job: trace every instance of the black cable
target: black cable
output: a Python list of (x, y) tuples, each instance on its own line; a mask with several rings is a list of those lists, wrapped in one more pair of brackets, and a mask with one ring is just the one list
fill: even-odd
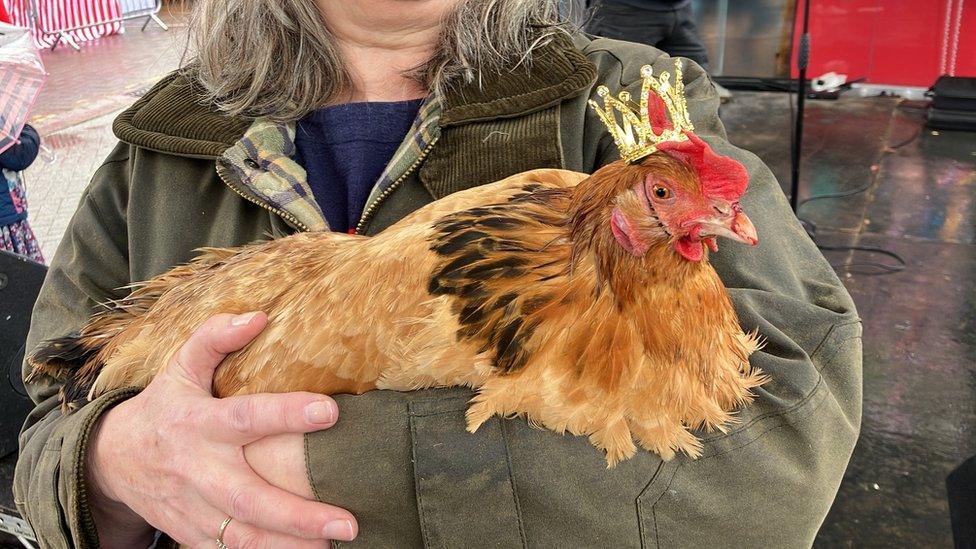
[[(840, 264), (831, 263), (832, 267), (836, 269), (868, 276), (891, 274), (903, 271), (908, 267), (905, 259), (897, 253), (880, 247), (859, 245), (851, 246), (829, 246), (817, 243), (817, 247), (824, 251), (843, 251), (860, 252), (883, 255), (892, 258), (897, 264), (880, 263), (871, 261), (855, 262), (851, 261)], [(849, 197), (865, 192), (871, 188), (877, 181), (877, 175), (866, 184), (858, 188), (848, 191), (812, 196), (798, 203), (797, 210), (807, 203), (818, 200)], [(921, 134), (922, 128), (917, 128), (910, 137), (897, 144), (885, 148), (881, 155), (883, 156), (895, 151), (915, 141)], [(815, 240), (817, 228), (814, 223), (798, 216), (798, 218), (811, 238)], [(856, 267), (868, 267), (875, 270), (871, 271), (855, 270)]]
[[(790, 150), (792, 156), (792, 151), (796, 149), (795, 136), (795, 132), (793, 130), (796, 126), (796, 115), (792, 90), (787, 89), (786, 92), (787, 101), (790, 113)], [(791, 157), (791, 163), (793, 160), (791, 155)], [(799, 204), (795, 207), (798, 208)], [(795, 214), (796, 209), (794, 209)]]
[[(871, 246), (818, 246), (819, 249), (829, 251), (860, 251), (868, 253), (875, 253), (887, 256), (892, 258), (899, 264), (895, 265), (873, 262), (847, 262), (840, 264), (830, 264), (836, 269), (843, 269), (857, 274), (868, 275), (892, 274), (903, 271), (907, 267), (907, 263), (899, 254), (883, 248)], [(851, 267), (867, 266), (876, 269), (882, 272), (851, 271)]]
[[(805, 199), (799, 202), (797, 209), (810, 202), (826, 199), (831, 199), (842, 198), (856, 195), (865, 192), (873, 185), (873, 181), (861, 187), (849, 191), (819, 195), (816, 195)], [(807, 220), (801, 219), (802, 222)]]
[[(817, 230), (816, 225), (805, 219), (800, 219), (807, 233), (815, 242), (817, 248), (823, 251), (845, 251), (871, 253), (882, 255), (892, 258), (897, 264), (891, 264), (868, 261), (862, 261), (858, 262), (850, 261), (838, 264), (829, 263), (835, 269), (868, 276), (872, 276), (897, 273), (903, 271), (908, 267), (905, 259), (895, 252), (880, 247), (860, 245), (846, 246), (832, 246), (821, 244), (815, 241)], [(855, 267), (869, 267), (877, 270), (874, 271), (860, 271), (851, 269)]]
[[(19, 372), (20, 361), (17, 361), (15, 369), (11, 366), (15, 366), (13, 357), (12, 357), (10, 362), (5, 365), (6, 373), (6, 380), (9, 387), (12, 392), (24, 398), (30, 398), (26, 391), (22, 389), (23, 385), (23, 382), (18, 383), (14, 381), (12, 374), (13, 370)], [(19, 351), (12, 356), (15, 356), (22, 356)]]
[(886, 148), (886, 152), (890, 152), (904, 147), (913, 142), (921, 135), (922, 129), (921, 127), (918, 127), (909, 138), (895, 145), (890, 146)]

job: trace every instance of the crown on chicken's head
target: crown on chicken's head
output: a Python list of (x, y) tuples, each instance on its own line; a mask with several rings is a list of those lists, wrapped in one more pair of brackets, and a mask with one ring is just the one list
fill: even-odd
[(698, 175), (703, 195), (710, 198), (720, 198), (731, 201), (739, 200), (748, 185), (748, 173), (744, 166), (732, 158), (716, 154), (707, 143), (694, 134), (684, 94), (681, 60), (675, 60), (674, 83), (670, 81), (671, 75), (665, 71), (655, 78), (651, 65), (641, 67), (642, 84), (639, 104), (634, 103), (629, 92), (623, 90), (614, 98), (606, 86), (599, 86), (596, 91), (603, 100), (603, 107), (591, 99), (589, 103), (611, 134), (623, 160), (628, 163), (636, 163), (659, 150), (687, 163)]

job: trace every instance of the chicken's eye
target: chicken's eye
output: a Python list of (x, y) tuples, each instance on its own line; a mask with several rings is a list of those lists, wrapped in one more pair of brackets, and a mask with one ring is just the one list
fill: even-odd
[(669, 199), (672, 195), (671, 190), (665, 186), (659, 185), (654, 185), (652, 189), (652, 193), (657, 199), (664, 200)]

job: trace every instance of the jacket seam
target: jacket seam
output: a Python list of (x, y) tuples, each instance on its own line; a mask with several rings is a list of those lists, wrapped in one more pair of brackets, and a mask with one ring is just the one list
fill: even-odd
[(596, 52), (600, 51), (605, 52), (614, 60), (616, 66), (620, 71), (620, 76), (618, 80), (618, 84), (621, 88), (625, 88), (637, 82), (638, 80), (627, 82), (624, 81), (624, 61), (614, 52), (608, 49), (599, 48), (601, 49), (590, 50)]
[[(808, 395), (790, 407), (774, 414), (767, 414), (751, 422), (746, 426), (731, 433), (715, 438), (702, 440), (703, 443), (712, 442), (743, 434), (751, 428), (767, 420), (783, 417), (796, 411), (805, 405), (817, 395), (818, 391), (825, 383), (823, 376), (819, 375), (817, 383)], [(701, 462), (711, 458), (718, 457), (749, 446), (773, 430), (786, 427), (787, 423), (780, 423), (763, 430), (750, 440), (717, 453), (703, 456), (697, 460)], [(806, 413), (799, 417), (804, 418), (818, 410), (827, 399), (827, 395), (823, 394), (820, 402)], [(838, 342), (838, 348), (848, 342), (862, 339), (862, 335), (856, 335), (844, 339)], [(838, 353), (834, 353), (818, 374), (832, 366)]]
[(820, 353), (824, 345), (830, 338), (836, 330), (847, 326), (861, 323), (861, 318), (856, 318), (846, 322), (835, 323), (830, 327), (822, 340), (815, 346), (813, 351), (810, 354), (811, 359)]
[(125, 154), (127, 155), (123, 158), (112, 160), (106, 160), (96, 169), (95, 174), (103, 168), (112, 165), (121, 163), (125, 163), (129, 162), (131, 158), (129, 154)]
[(421, 493), (419, 480), (421, 480), (418, 474), (416, 466), (418, 460), (416, 443), (417, 437), (416, 425), (411, 420), (409, 424), (411, 436), (411, 454), (413, 466), (414, 490), (418, 511), (418, 519), (420, 523), (422, 536), (425, 547), (432, 547), (432, 536), (425, 512), (424, 499)]
[(463, 400), (463, 402), (457, 406), (447, 409), (438, 409), (427, 411), (413, 411), (412, 409), (408, 412), (411, 417), (423, 417), (429, 415), (454, 412), (468, 409), (469, 397), (462, 395), (456, 395), (448, 397), (438, 397), (419, 399), (411, 401), (410, 404), (411, 408), (415, 406), (429, 405), (436, 403), (443, 403), (447, 404), (451, 400)]
[[(763, 414), (753, 418), (749, 422), (730, 432), (712, 437), (703, 438), (702, 442), (713, 442), (729, 438), (745, 432), (753, 426), (769, 419), (779, 417), (790, 413), (806, 403), (809, 399), (813, 397), (823, 382), (822, 371), (829, 367), (829, 362), (819, 369), (815, 368), (818, 376), (818, 380), (812, 389), (795, 403), (787, 408)], [(834, 332), (835, 328), (853, 324), (852, 322), (844, 322), (831, 325), (822, 341), (816, 347), (818, 350), (830, 336)], [(858, 335), (840, 341), (839, 344), (862, 336)], [(811, 364), (817, 355), (815, 352), (809, 355)], [(834, 359), (832, 355), (830, 360)]]
[[(97, 219), (100, 221), (106, 218), (103, 214), (96, 198), (89, 188), (84, 191), (81, 200), (83, 201), (87, 199)], [(96, 170), (93, 176), (93, 181), (97, 176), (102, 169), (112, 165), (130, 162), (130, 155), (127, 154), (125, 158), (103, 162)]]
[(559, 167), (562, 169), (566, 169), (566, 156), (564, 148), (562, 132), (562, 121), (563, 101), (562, 101), (552, 107), (555, 109), (555, 127), (556, 145), (559, 155)]
[(862, 334), (848, 336), (836, 342), (837, 346), (829, 356), (830, 357), (823, 357), (823, 365), (819, 372), (821, 373), (829, 369), (833, 365), (833, 361), (843, 348), (842, 345), (850, 341), (863, 339)]
[(515, 475), (509, 445), (507, 423), (506, 421), (499, 422), (505, 453), (509, 477), (509, 481), (516, 513), (516, 517), (522, 548), (528, 547), (526, 533), (524, 527), (521, 506), (518, 494)]
[(645, 536), (644, 525), (641, 519), (641, 512), (642, 510), (641, 499), (657, 478), (661, 473), (665, 463), (664, 461), (660, 461), (657, 467), (651, 477), (635, 498), (635, 507), (638, 523), (638, 532), (642, 549), (646, 548), (644, 541)]
[(467, 406), (461, 407), (447, 409), (443, 409), (421, 412), (414, 412), (410, 413), (410, 417), (416, 417), (420, 418), (425, 417), (440, 415), (455, 413), (461, 411), (465, 411), (467, 408)]
[(659, 548), (660, 546), (660, 533), (657, 519), (656, 506), (661, 500), (670, 488), (673, 483), (678, 471), (680, 468), (680, 463), (673, 468), (670, 478), (662, 491), (651, 505), (651, 512), (654, 529), (654, 538), (655, 546)]
[[(750, 446), (756, 443), (766, 435), (773, 431), (784, 428), (791, 424), (785, 422), (770, 427), (760, 433), (754, 438), (742, 444), (715, 454), (701, 457), (696, 461), (702, 462), (708, 459), (723, 456)], [(798, 420), (804, 419), (815, 413), (827, 400), (825, 393), (817, 404), (804, 414), (798, 416)], [(796, 411), (797, 407), (794, 407), (791, 411)], [(817, 386), (823, 385), (821, 377), (821, 382)]]
[[(812, 390), (795, 403), (787, 408), (774, 412), (767, 413), (755, 418), (741, 428), (727, 434), (721, 435), (714, 438), (706, 438), (702, 439), (702, 443), (709, 443), (735, 437), (748, 431), (753, 427), (772, 419), (781, 418), (795, 411), (804, 405), (815, 396), (820, 388), (824, 383), (823, 377), (818, 373), (818, 378)], [(702, 460), (719, 455), (725, 451), (715, 454), (700, 457), (699, 460)]]
[(305, 474), (307, 481), (308, 481), (316, 500), (321, 502), (324, 501), (312, 478), (311, 470), (311, 466), (309, 438), (309, 434), (306, 433), (303, 439), (303, 448), (305, 460)]

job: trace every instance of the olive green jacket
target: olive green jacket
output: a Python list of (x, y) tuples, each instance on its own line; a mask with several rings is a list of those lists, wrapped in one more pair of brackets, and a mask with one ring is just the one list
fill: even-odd
[[(741, 159), (751, 174), (749, 189), (742, 202), (758, 230), (761, 243), (756, 249), (725, 242), (711, 260), (729, 289), (744, 329), (757, 329), (768, 343), (750, 359), (770, 377), (730, 433), (703, 433), (704, 453), (697, 461), (680, 456), (667, 463), (644, 451), (610, 471), (588, 440), (530, 428), (523, 420), (490, 420), (475, 434), (466, 433), (463, 420), (470, 390), (448, 389), (401, 393), (384, 391), (337, 397), (343, 417), (335, 428), (307, 436), (308, 472), (318, 498), (352, 510), (361, 524), (356, 544), (380, 547), (541, 547), (810, 546), (834, 498), (858, 435), (861, 407), (861, 328), (853, 303), (837, 277), (794, 218), (773, 175), (754, 155), (729, 145), (717, 113), (719, 100), (702, 69), (687, 63), (685, 78), (688, 105), (696, 131), (720, 153)], [(182, 76), (170, 75), (116, 120), (115, 130), (121, 142), (95, 174), (57, 251), (34, 311), (28, 347), (79, 328), (100, 301), (123, 296), (125, 285), (152, 277), (190, 259), (198, 246), (234, 246), (299, 229), (294, 216), (252, 191), (226, 158), (254, 121), (220, 115), (197, 103)], [(532, 60), (474, 85), (457, 88), (444, 97), (434, 131), (438, 136), (397, 179), (397, 184), (376, 194), (361, 228), (373, 235), (418, 207), (453, 192), (533, 168), (554, 167), (590, 172), (617, 157), (611, 139), (586, 104), (598, 82), (637, 93), (643, 63), (665, 71), (673, 65), (662, 52), (647, 46), (576, 36), (545, 45)], [(15, 501), (45, 547), (96, 547), (98, 542), (87, 502), (84, 469), (87, 439), (101, 413), (133, 392), (109, 393), (65, 418), (57, 408), (57, 383), (43, 378), (28, 385), (37, 406), (24, 427), (15, 481)], [(256, 179), (269, 167), (258, 158), (245, 161)]]

